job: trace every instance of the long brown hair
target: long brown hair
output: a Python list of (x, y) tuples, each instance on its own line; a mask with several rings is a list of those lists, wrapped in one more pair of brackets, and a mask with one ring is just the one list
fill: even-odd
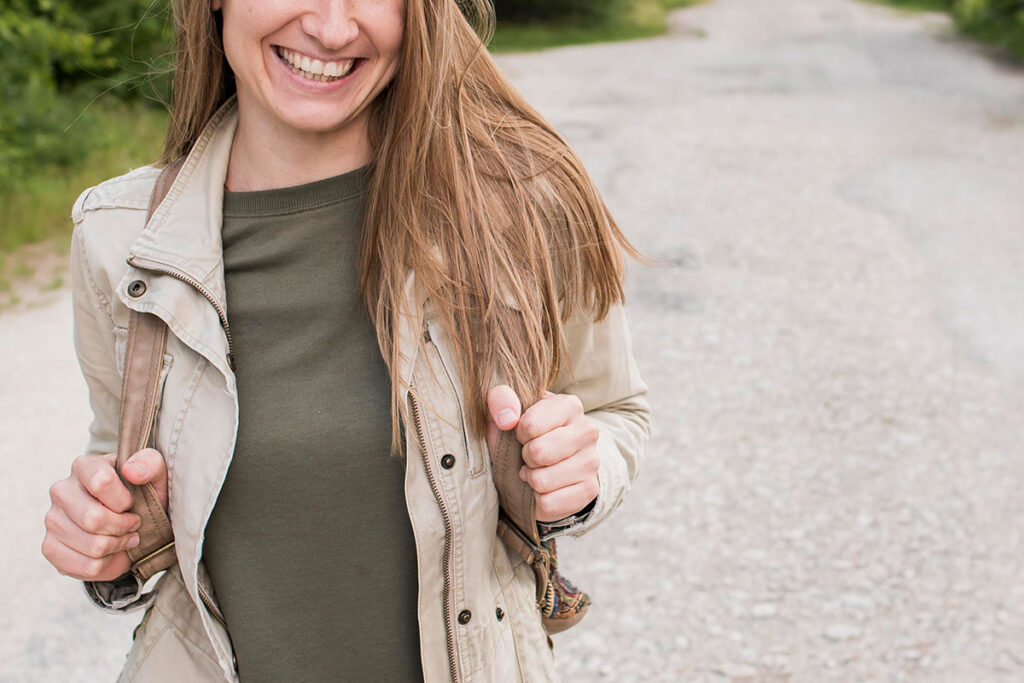
[[(527, 407), (555, 380), (564, 358), (563, 323), (581, 313), (602, 320), (611, 305), (623, 299), (623, 253), (641, 257), (617, 226), (579, 160), (561, 136), (520, 95), (498, 69), (485, 47), (493, 32), (494, 10), (490, 0), (406, 0), (406, 22), (399, 70), (375, 104), (370, 140), (374, 150), (359, 266), (359, 288), (376, 329), (381, 352), (395, 382), (392, 400), (392, 452), (400, 452), (399, 424), (406, 411), (399, 382), (398, 320), (409, 314), (418, 319), (421, 312), (406, 310), (406, 278), (411, 269), (454, 346), (471, 429), (479, 436), (486, 427), (486, 396), (494, 372), (499, 369)], [(177, 0), (175, 12), (178, 35), (178, 55), (172, 111), (164, 162), (186, 154), (213, 113), (235, 90), (222, 53), (220, 31), (207, 0)]]

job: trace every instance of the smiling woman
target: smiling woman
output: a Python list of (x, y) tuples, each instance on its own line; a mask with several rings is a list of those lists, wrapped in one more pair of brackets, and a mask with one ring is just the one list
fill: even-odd
[[(222, 12), (224, 54), (234, 76), (239, 105), (239, 123), (226, 182), (229, 190), (258, 190), (311, 181), (363, 166), (371, 159), (368, 135), (370, 105), (393, 78), (399, 61), (404, 25), (404, 0), (361, 0), (339, 3), (264, 2), (257, 0), (214, 0), (213, 8)], [(325, 168), (316, 163), (319, 158), (331, 168)], [(325, 149), (335, 150), (335, 154), (323, 155)], [(277, 141), (272, 147), (265, 144), (268, 139)]]
[[(578, 159), (554, 129), (511, 87), (484, 49), (494, 10), (486, 0), (184, 0), (176, 6), (179, 53), (163, 169), (148, 166), (85, 191), (75, 204), (72, 261), (75, 343), (95, 416), (86, 453), (74, 459), (70, 476), (53, 484), (42, 553), (63, 573), (82, 580), (92, 602), (111, 612), (145, 610), (120, 681), (262, 681), (382, 680), (467, 681), (557, 680), (549, 637), (580, 620), (588, 602), (555, 572), (554, 537), (584, 534), (617, 509), (637, 474), (650, 428), (645, 385), (637, 371), (623, 309), (623, 260), (635, 252), (613, 220)], [(122, 393), (123, 363), (133, 355), (132, 319), (151, 312), (168, 327), (162, 372), (149, 375), (158, 406), (148, 445), (117, 466), (119, 412), (143, 397)], [(147, 491), (169, 518), (174, 543), (167, 570), (147, 594), (139, 564), (128, 553), (153, 524), (132, 502), (135, 486)]]

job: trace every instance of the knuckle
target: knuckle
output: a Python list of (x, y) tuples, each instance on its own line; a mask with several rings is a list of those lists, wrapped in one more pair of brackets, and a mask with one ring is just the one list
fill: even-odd
[(88, 546), (88, 550), (85, 554), (90, 557), (96, 559), (100, 559), (105, 557), (113, 551), (112, 545), (116, 539), (112, 537), (99, 535), (94, 535), (90, 540)]
[(88, 577), (89, 580), (98, 580), (104, 572), (107, 566), (107, 561), (103, 559), (92, 559), (82, 562), (82, 571), (81, 573), (83, 577)]
[(46, 513), (44, 517), (44, 526), (49, 530), (54, 530), (58, 528), (59, 515), (54, 507), (51, 507)]
[(87, 480), (86, 485), (87, 490), (93, 493), (100, 491), (110, 486), (117, 477), (112, 468), (108, 468), (104, 467), (97, 470), (90, 475)]
[(530, 471), (528, 474), (528, 479), (530, 484), (534, 491), (544, 493), (548, 492), (548, 478), (546, 474), (538, 471)]
[(553, 496), (547, 495), (542, 495), (537, 497), (537, 511), (540, 516), (552, 518), (557, 518), (559, 512), (557, 502), (553, 500)]
[(528, 456), (531, 461), (537, 465), (541, 465), (546, 462), (547, 456), (547, 449), (543, 444), (535, 440), (529, 443), (526, 448), (528, 451)]
[(582, 401), (578, 395), (574, 394), (565, 394), (567, 402), (569, 406), (573, 412), (583, 413), (583, 405)]
[(47, 533), (44, 537), (41, 547), (42, 555), (50, 562), (56, 566), (55, 562), (56, 552), (56, 541), (51, 534)]
[(103, 513), (100, 509), (94, 507), (85, 511), (82, 516), (81, 525), (84, 530), (93, 533), (97, 533), (102, 529), (105, 522), (105, 517)]

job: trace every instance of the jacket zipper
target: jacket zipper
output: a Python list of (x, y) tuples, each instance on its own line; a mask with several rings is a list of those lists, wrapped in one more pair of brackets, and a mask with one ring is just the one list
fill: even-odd
[[(229, 643), (231, 639), (230, 633), (223, 615), (212, 599), (206, 592), (201, 583), (197, 582), (198, 593), (201, 600), (211, 615), (224, 629), (228, 635)], [(238, 668), (237, 661), (237, 657), (235, 653), (233, 644), (230, 645), (232, 665), (236, 672)]]
[[(418, 403), (411, 392), (409, 398), (415, 429), (424, 460), (428, 480), (436, 501), (440, 507), (445, 529), (445, 539), (443, 557), (444, 578), (443, 583), (443, 615), (446, 631), (446, 641), (450, 675), (453, 683), (460, 681), (456, 655), (455, 632), (452, 620), (451, 561), (453, 529), (451, 514), (438, 486), (433, 466), (427, 450)], [(425, 331), (425, 336), (429, 342), (429, 331)]]
[(169, 275), (192, 286), (204, 296), (214, 307), (218, 315), (228, 343), (228, 362), (231, 369), (235, 370), (234, 359), (234, 349), (226, 314), (224, 309), (209, 290), (196, 280), (176, 270), (156, 266), (142, 265), (134, 262), (134, 256), (125, 259), (129, 266), (142, 270)]
[(198, 592), (202, 601), (216, 621), (226, 630), (227, 630), (226, 622), (222, 614), (211, 598), (206, 592), (201, 583), (197, 583)]

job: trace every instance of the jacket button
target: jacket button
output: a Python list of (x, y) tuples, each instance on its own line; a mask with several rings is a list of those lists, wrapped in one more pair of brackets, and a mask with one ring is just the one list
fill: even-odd
[(444, 469), (453, 469), (455, 462), (455, 457), (451, 454), (445, 454), (441, 460), (441, 464)]
[(458, 622), (463, 625), (467, 624), (470, 622), (472, 615), (469, 610), (462, 610), (458, 616)]
[(144, 281), (140, 280), (135, 280), (130, 283), (127, 288), (128, 294), (134, 298), (138, 298), (144, 294), (146, 290), (146, 285)]
[(496, 618), (499, 622), (503, 620), (505, 614), (502, 608), (498, 607), (495, 612)]

